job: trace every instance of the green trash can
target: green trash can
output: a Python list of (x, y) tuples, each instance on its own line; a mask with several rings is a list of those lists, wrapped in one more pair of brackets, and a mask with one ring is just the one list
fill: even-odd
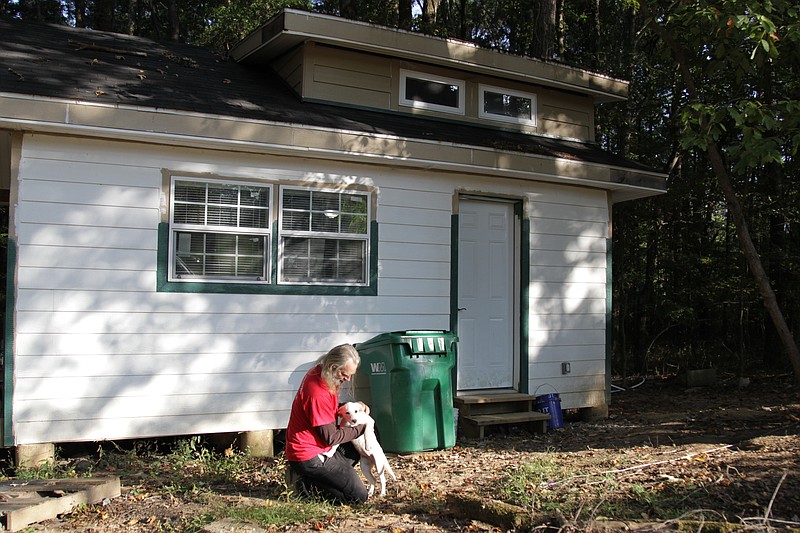
[(360, 372), (368, 377), (371, 391), (371, 414), (375, 421), (382, 448), (386, 451), (400, 453), (449, 448), (455, 445), (455, 430), (451, 373), (454, 365), (456, 337), (452, 332), (422, 330), (385, 333), (355, 346), (361, 357)]

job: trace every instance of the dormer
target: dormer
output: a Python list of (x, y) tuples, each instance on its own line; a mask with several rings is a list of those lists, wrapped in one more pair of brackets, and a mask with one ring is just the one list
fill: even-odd
[(269, 66), (277, 72), (303, 101), (405, 114), (578, 141), (594, 141), (594, 107), (596, 103), (622, 101), (627, 98), (628, 82), (568, 66), (486, 49), (459, 40), (445, 39), (319, 14), (287, 9), (254, 31), (230, 52), (234, 60), (245, 64)]

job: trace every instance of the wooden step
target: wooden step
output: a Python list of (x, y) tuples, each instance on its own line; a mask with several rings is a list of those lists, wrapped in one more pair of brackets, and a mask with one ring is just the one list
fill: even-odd
[(547, 429), (547, 421), (551, 419), (551, 415), (535, 411), (486, 414), (474, 414), (466, 416), (462, 416), (459, 410), (459, 424), (463, 437), (481, 439), (484, 437), (484, 431), (486, 427), (501, 425), (525, 425), (530, 433), (546, 433)]
[(54, 518), (59, 514), (70, 513), (79, 507), (95, 504), (104, 500), (120, 496), (120, 477), (55, 479), (37, 480), (11, 480), (0, 482), (0, 515), (4, 520), (5, 531), (19, 531), (34, 523)]
[(460, 395), (455, 398), (455, 405), (459, 410), (460, 415), (466, 416), (484, 414), (492, 414), (516, 412), (529, 412), (533, 411), (533, 404), (535, 397), (527, 394), (512, 392), (490, 392), (492, 393), (470, 394), (464, 394)]

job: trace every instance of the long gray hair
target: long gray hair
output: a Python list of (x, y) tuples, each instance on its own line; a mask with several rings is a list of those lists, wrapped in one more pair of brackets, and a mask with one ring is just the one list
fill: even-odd
[(336, 377), (337, 371), (350, 362), (353, 362), (357, 368), (360, 364), (360, 356), (352, 344), (342, 344), (332, 348), (325, 354), (319, 358), (318, 362), (321, 366), (321, 375), (331, 392), (338, 393), (341, 383)]

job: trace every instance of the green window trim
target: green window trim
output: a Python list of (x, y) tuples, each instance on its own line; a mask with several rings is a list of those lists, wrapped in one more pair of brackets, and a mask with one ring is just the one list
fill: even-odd
[(9, 236), (7, 243), (7, 267), (5, 314), (5, 343), (4, 362), (3, 417), (2, 438), (3, 446), (10, 447), (15, 445), (13, 432), (12, 417), (14, 378), (14, 314), (16, 294), (15, 290), (16, 256), (17, 249), (15, 240)]
[[(158, 229), (157, 266), (157, 292), (192, 293), (242, 294), (310, 295), (377, 296), (378, 282), (377, 278), (378, 266), (378, 222), (373, 220), (370, 222), (369, 284), (364, 286), (338, 285), (293, 285), (277, 283), (277, 261), (271, 261), (270, 283), (258, 284), (249, 283), (192, 281), (180, 282), (168, 281), (169, 266), (169, 240), (170, 226), (168, 222), (160, 222)], [(278, 257), (278, 228), (273, 226), (271, 242), (272, 257)]]

